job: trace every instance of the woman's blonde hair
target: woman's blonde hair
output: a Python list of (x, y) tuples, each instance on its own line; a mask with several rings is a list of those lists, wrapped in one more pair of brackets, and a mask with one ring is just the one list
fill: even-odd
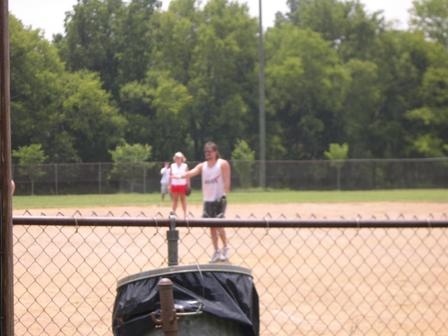
[(176, 152), (173, 157), (173, 161), (177, 158), (175, 157), (179, 157), (182, 158), (182, 162), (185, 162), (186, 161), (186, 157), (184, 156), (182, 152)]

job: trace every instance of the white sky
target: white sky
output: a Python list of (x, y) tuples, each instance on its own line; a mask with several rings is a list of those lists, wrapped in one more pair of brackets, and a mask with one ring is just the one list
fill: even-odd
[[(65, 12), (70, 11), (77, 2), (77, 0), (9, 0), (9, 9), (16, 17), (20, 19), (25, 26), (30, 26), (34, 29), (38, 28), (44, 31), (45, 37), (51, 41), (53, 34), (64, 32), (63, 23), (64, 25)], [(412, 0), (360, 0), (365, 4), (367, 11), (372, 12), (378, 10), (383, 10), (387, 20), (393, 20), (397, 22), (397, 27), (405, 28), (408, 20), (408, 11), (412, 5)], [(286, 0), (262, 0), (263, 18), (263, 26), (271, 26), (275, 18), (275, 13), (279, 11), (283, 13), (287, 11)], [(259, 12), (258, 5), (260, 0), (236, 0), (242, 3), (248, 3), (251, 15), (257, 18)], [(165, 9), (170, 0), (163, 0)]]

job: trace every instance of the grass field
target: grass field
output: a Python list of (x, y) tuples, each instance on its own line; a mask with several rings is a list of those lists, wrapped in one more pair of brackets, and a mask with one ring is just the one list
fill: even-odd
[[(233, 192), (229, 195), (229, 199), (235, 204), (248, 204), (267, 203), (272, 204), (295, 203), (326, 203), (349, 202), (360, 202), (364, 203), (371, 202), (433, 202), (448, 203), (448, 189), (411, 189), (409, 190), (385, 190), (363, 191), (302, 191), (276, 190), (262, 191), (258, 190), (242, 191), (237, 191)], [(156, 193), (150, 194), (118, 194), (68, 195), (40, 196), (14, 196), (13, 201), (13, 209), (54, 208), (80, 208), (108, 206), (142, 206), (150, 204), (157, 204), (160, 200), (160, 195)], [(200, 190), (194, 190), (188, 200), (189, 204), (197, 204), (201, 203), (201, 194)]]

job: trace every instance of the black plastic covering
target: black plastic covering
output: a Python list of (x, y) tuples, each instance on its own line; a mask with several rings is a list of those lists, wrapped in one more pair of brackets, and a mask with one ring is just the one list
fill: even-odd
[[(153, 335), (150, 331), (157, 328), (153, 316), (160, 317), (160, 305), (158, 284), (161, 278), (169, 278), (173, 283), (173, 292), (175, 307), (178, 312), (201, 312), (201, 318), (199, 323), (204, 323), (204, 316), (214, 320), (220, 320), (239, 329), (242, 333), (231, 332), (227, 335), (259, 336), (259, 307), (258, 296), (250, 271), (244, 268), (225, 264), (209, 264), (205, 265), (177, 266), (136, 274), (119, 281), (113, 312), (113, 331), (115, 336), (124, 336)], [(182, 319), (195, 319), (195, 315), (179, 318), (179, 335), (185, 335), (181, 332), (182, 324)], [(198, 330), (195, 335), (202, 335)]]

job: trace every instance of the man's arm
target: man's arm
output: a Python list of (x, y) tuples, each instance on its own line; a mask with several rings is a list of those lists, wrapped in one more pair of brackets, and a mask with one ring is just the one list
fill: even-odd
[(231, 170), (230, 165), (227, 160), (223, 160), (221, 165), (221, 169), (223, 178), (224, 186), (224, 190), (226, 194), (230, 192), (231, 186)]
[(181, 178), (190, 178), (198, 175), (201, 174), (202, 170), (202, 167), (203, 163), (199, 163), (192, 169), (186, 172)]

